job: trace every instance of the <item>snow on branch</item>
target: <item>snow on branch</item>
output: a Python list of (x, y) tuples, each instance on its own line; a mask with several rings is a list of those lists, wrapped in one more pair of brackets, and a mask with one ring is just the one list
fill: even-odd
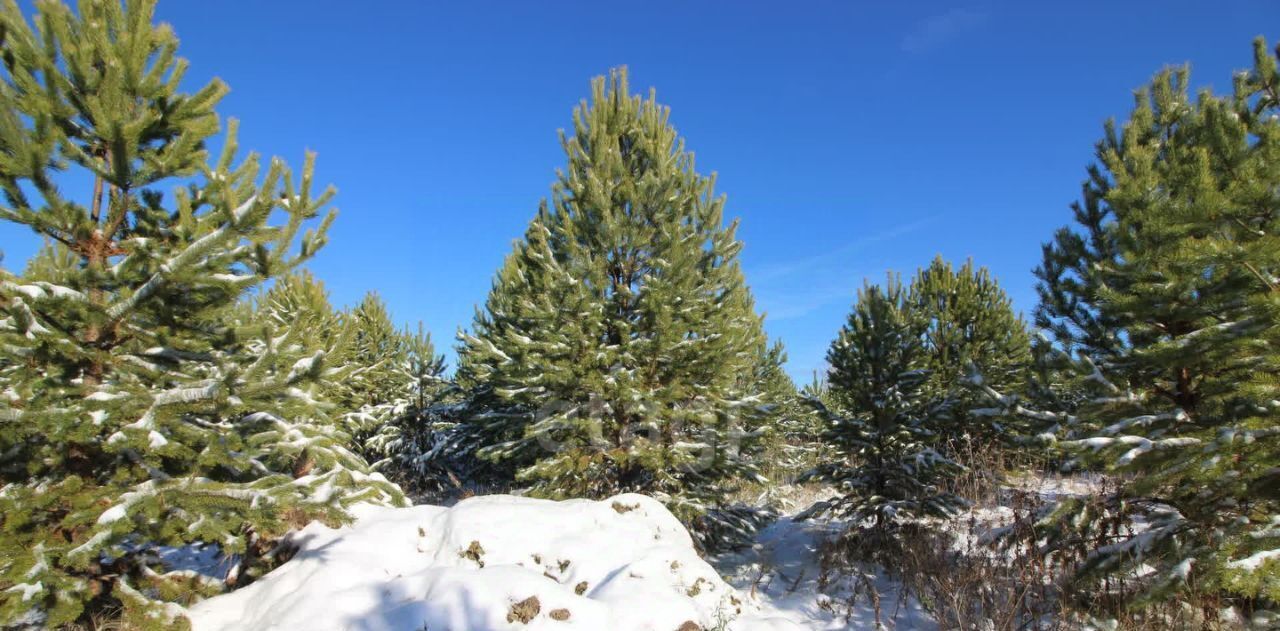
[(49, 299), (55, 299), (70, 300), (83, 302), (88, 298), (81, 292), (64, 286), (42, 281), (19, 285), (10, 281), (4, 281), (0, 287), (23, 295), (34, 300)]
[(1200, 439), (1189, 437), (1178, 437), (1156, 440), (1134, 435), (1125, 435), (1116, 437), (1099, 436), (1068, 442), (1067, 445), (1077, 445), (1092, 448), (1095, 452), (1115, 445), (1135, 446), (1118, 458), (1117, 464), (1122, 465), (1130, 464), (1137, 458), (1150, 452), (1196, 445), (1201, 443)]
[(165, 283), (174, 271), (185, 268), (193, 261), (203, 256), (210, 250), (231, 233), (231, 225), (223, 225), (191, 243), (179, 253), (162, 263), (157, 271), (132, 294), (108, 307), (107, 314), (112, 320), (117, 321), (148, 299)]

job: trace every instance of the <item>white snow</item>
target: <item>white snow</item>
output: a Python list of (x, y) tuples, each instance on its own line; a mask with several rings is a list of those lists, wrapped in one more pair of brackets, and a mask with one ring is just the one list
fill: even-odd
[[(838, 573), (823, 574), (819, 557), (821, 543), (837, 534), (845, 524), (838, 521), (795, 521), (790, 517), (784, 517), (760, 532), (756, 544), (744, 551), (722, 555), (712, 561), (727, 577), (731, 584), (745, 592), (759, 597), (762, 609), (761, 622), (768, 621), (774, 626), (750, 621), (743, 629), (816, 629), (833, 631), (847, 629), (886, 629), (930, 631), (939, 627), (916, 600), (905, 593), (900, 584), (877, 568), (866, 567), (865, 577)], [(868, 592), (874, 588), (881, 603), (879, 616)]]
[(292, 383), (303, 375), (310, 373), (313, 369), (316, 362), (322, 360), (325, 354), (322, 350), (314, 355), (300, 359), (294, 363), (290, 372), (285, 381)]
[(127, 394), (118, 392), (115, 393), (98, 390), (85, 397), (86, 400), (95, 401), (109, 401), (127, 397)]
[(118, 504), (108, 509), (101, 514), (96, 522), (99, 524), (109, 524), (119, 520), (126, 516), (126, 506), (123, 504)]
[(1270, 559), (1280, 557), (1280, 549), (1273, 549), (1256, 553), (1246, 558), (1230, 562), (1228, 566), (1234, 569), (1256, 570), (1259, 567), (1266, 561)]
[(12, 591), (21, 593), (23, 601), (27, 601), (44, 591), (44, 587), (41, 581), (34, 583), (19, 583), (9, 588), (5, 591)]
[(151, 430), (148, 434), (148, 443), (150, 448), (155, 449), (162, 448), (168, 444), (168, 440), (161, 434), (155, 430)]
[[(728, 631), (819, 629), (933, 630), (943, 628), (889, 571), (868, 564), (832, 571), (820, 559), (822, 545), (848, 526), (840, 519), (798, 521), (786, 515), (760, 532), (751, 548), (702, 560), (686, 530), (656, 499), (630, 493), (601, 501), (573, 500), (557, 502), (502, 495), (473, 497), (450, 507), (387, 508), (364, 505), (355, 507), (356, 523), (335, 530), (315, 522), (291, 536), (299, 551), (290, 561), (245, 588), (192, 605), (187, 612), (195, 631), (314, 629), (345, 629), (377, 631), (562, 629), (674, 631), (689, 629)], [(1028, 476), (1007, 481), (1006, 491), (942, 525), (968, 553), (986, 554), (980, 541), (993, 530), (1007, 525), (1015, 512), (1007, 504), (1021, 491), (1049, 500), (1095, 492), (1103, 481), (1095, 476)], [(782, 511), (795, 514), (833, 489), (788, 485), (780, 491)], [(538, 600), (537, 612), (523, 622), (512, 609), (533, 596)], [(1239, 565), (1259, 564), (1276, 553), (1272, 550), (1235, 563)]]
[[(293, 536), (299, 552), (288, 562), (248, 587), (192, 605), (188, 613), (196, 631), (232, 630), (335, 629), (385, 630), (458, 629), (641, 630), (674, 631), (689, 621), (704, 629), (801, 629), (781, 615), (770, 615), (751, 597), (730, 587), (696, 552), (688, 532), (659, 502), (643, 495), (627, 494), (600, 501), (572, 500), (558, 502), (503, 495), (473, 497), (451, 507), (419, 506), (406, 508), (356, 507), (356, 523), (335, 530), (314, 522)], [(535, 596), (538, 612), (522, 622), (516, 605)]]

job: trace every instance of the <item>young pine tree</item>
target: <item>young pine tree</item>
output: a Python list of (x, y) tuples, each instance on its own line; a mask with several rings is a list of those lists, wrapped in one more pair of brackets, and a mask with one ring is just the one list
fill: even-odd
[(357, 367), (346, 381), (340, 399), (345, 409), (354, 409), (408, 398), (413, 381), (408, 372), (410, 358), (408, 336), (396, 328), (382, 298), (373, 292), (369, 292), (358, 305), (343, 314), (344, 325), (349, 335), (347, 355), (348, 360)]
[(342, 410), (347, 431), (351, 433), (353, 448), (373, 461), (386, 455), (369, 444), (370, 440), (397, 417), (408, 412), (415, 382), (409, 371), (410, 353), (408, 336), (395, 328), (384, 302), (375, 292), (368, 292), (358, 305), (341, 314), (339, 325), (344, 335), (342, 359), (351, 369), (332, 394)]
[(1071, 443), (1087, 464), (1117, 474), (1121, 489), (1100, 503), (1067, 502), (1040, 526), (1052, 549), (1082, 540), (1103, 542), (1084, 564), (1080, 577), (1125, 587), (1113, 595), (1134, 606), (1173, 595), (1198, 594), (1243, 610), (1275, 608), (1280, 596), (1280, 378), (1280, 162), (1280, 81), (1276, 57), (1257, 40), (1253, 70), (1237, 74), (1233, 97), (1189, 93), (1187, 69), (1164, 70), (1138, 95), (1130, 119), (1119, 130), (1111, 123), (1098, 147), (1099, 165), (1090, 170), (1083, 203), (1075, 208), (1078, 229), (1063, 229), (1045, 249), (1037, 322), (1050, 330), (1059, 346), (1078, 355), (1078, 378), (1068, 385), (1089, 395), (1072, 410), (1049, 410), (1044, 418), (1063, 421), (1088, 437)]
[(323, 283), (306, 270), (297, 270), (277, 278), (269, 289), (255, 297), (249, 310), (240, 316), (246, 324), (252, 326), (258, 323), (265, 323), (281, 331), (298, 328), (309, 333), (302, 341), (304, 353), (324, 352), (326, 356), (336, 359), (345, 345), (339, 314), (333, 309)]
[[(436, 353), (431, 337), (420, 322), (417, 331), (402, 330), (395, 333), (397, 352), (381, 361), (387, 362), (368, 374), (378, 375), (370, 401), (349, 416), (361, 416), (365, 421), (352, 424), (368, 435), (361, 444), (371, 460), (376, 459), (375, 467), (415, 497), (427, 497), (434, 500), (459, 490), (464, 483), (473, 450), (453, 442), (462, 439), (457, 430), (456, 388), (444, 378), (445, 358)], [(383, 324), (377, 324), (375, 330), (383, 330)]]
[(831, 512), (882, 532), (923, 516), (948, 516), (963, 506), (963, 500), (943, 489), (941, 483), (959, 467), (935, 449), (936, 429), (944, 417), (946, 401), (936, 402), (925, 398), (927, 356), (923, 342), (929, 320), (911, 306), (906, 288), (892, 275), (883, 286), (869, 285), (860, 290), (853, 311), (826, 355), (830, 366), (827, 404), (810, 398), (828, 422), (827, 435), (839, 459), (819, 465), (810, 476), (837, 486), (844, 495), (818, 503), (805, 512), (805, 516)]
[(1014, 310), (1011, 301), (986, 268), (978, 268), (968, 260), (958, 270), (938, 256), (929, 266), (918, 271), (911, 283), (907, 300), (911, 309), (927, 321), (923, 336), (923, 347), (927, 376), (922, 388), (924, 398), (945, 406), (952, 416), (940, 429), (943, 439), (957, 447), (959, 443), (975, 440), (984, 445), (1007, 437), (1001, 426), (988, 424), (988, 418), (969, 412), (980, 395), (966, 384), (975, 374), (999, 390), (1008, 392), (1024, 383), (1032, 361), (1030, 337), (1025, 324)]
[(760, 447), (776, 454), (785, 441), (788, 428), (793, 428), (799, 423), (797, 411), (800, 406), (795, 385), (783, 367), (788, 358), (780, 340), (767, 345), (763, 338), (756, 352), (756, 359), (752, 371), (743, 375), (744, 381), (741, 387), (759, 392), (762, 413), (751, 419), (754, 424), (747, 429), (762, 429), (768, 436)]
[(744, 433), (765, 410), (752, 374), (763, 339), (762, 325), (736, 259), (742, 246), (723, 222), (723, 199), (713, 193), (713, 179), (701, 176), (653, 94), (646, 99), (630, 94), (625, 69), (593, 81), (592, 99), (575, 110), (572, 135), (561, 135), (568, 161), (551, 195), (505, 262), (471, 334), (462, 336), (458, 377), (466, 387), (478, 390), (477, 411), (470, 423), (487, 437), (486, 456), (513, 465), (538, 494), (553, 496), (603, 496), (626, 490), (654, 494), (685, 519), (701, 514), (727, 483), (758, 475), (738, 449)]
[[(220, 128), (213, 108), (227, 88), (216, 81), (191, 94), (178, 90), (186, 64), (175, 57), (177, 42), (169, 27), (152, 25), (153, 1), (84, 0), (76, 11), (57, 2), (39, 2), (34, 31), (13, 1), (0, 6), (0, 187), (0, 220), (23, 224), (53, 244), (24, 277), (0, 273), (0, 627), (20, 620), (54, 627), (120, 607), (128, 623), (145, 628), (168, 628), (181, 611), (165, 602), (192, 590), (218, 590), (222, 581), (201, 582), (165, 568), (154, 553), (156, 547), (208, 542), (241, 559), (229, 583), (260, 567), (262, 543), (288, 529), (285, 517), (341, 519), (351, 501), (397, 501), (400, 494), (342, 447), (330, 420), (311, 396), (330, 375), (324, 350), (313, 351), (306, 332), (288, 321), (245, 321), (241, 298), (255, 286), (295, 269), (322, 245), (332, 212), (302, 233), (325, 209), (332, 193), (313, 195), (311, 158), (298, 179), (277, 159), (263, 172), (255, 155), (237, 164), (233, 125), (220, 157), (211, 164), (204, 145)], [(75, 176), (88, 181), (84, 197), (68, 196), (59, 184)]]

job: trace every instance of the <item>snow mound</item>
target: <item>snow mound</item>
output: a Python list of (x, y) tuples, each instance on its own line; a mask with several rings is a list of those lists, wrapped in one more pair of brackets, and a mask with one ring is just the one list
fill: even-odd
[(697, 629), (798, 629), (784, 620), (760, 618), (758, 605), (725, 583), (711, 566), (699, 557), (686, 530), (660, 503), (643, 495), (625, 494), (601, 501), (573, 500), (558, 502), (501, 495), (473, 497), (451, 507), (419, 506), (405, 508), (357, 507), (355, 524), (335, 530), (314, 522), (293, 536), (299, 548), (292, 560), (246, 588), (200, 602), (188, 609), (195, 631), (261, 629), (442, 630), (598, 630), (602, 629), (671, 631)]

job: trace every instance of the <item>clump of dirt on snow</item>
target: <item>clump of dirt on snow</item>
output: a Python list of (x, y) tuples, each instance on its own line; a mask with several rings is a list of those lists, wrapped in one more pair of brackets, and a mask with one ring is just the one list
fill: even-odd
[(475, 562), (479, 567), (483, 568), (485, 564), (483, 558), (484, 550), (478, 541), (473, 540), (466, 549), (459, 552), (460, 556)]
[(535, 618), (541, 611), (541, 606), (540, 602), (536, 596), (531, 596), (512, 605), (508, 613), (506, 618), (508, 622), (513, 622), (518, 621), (526, 625)]

